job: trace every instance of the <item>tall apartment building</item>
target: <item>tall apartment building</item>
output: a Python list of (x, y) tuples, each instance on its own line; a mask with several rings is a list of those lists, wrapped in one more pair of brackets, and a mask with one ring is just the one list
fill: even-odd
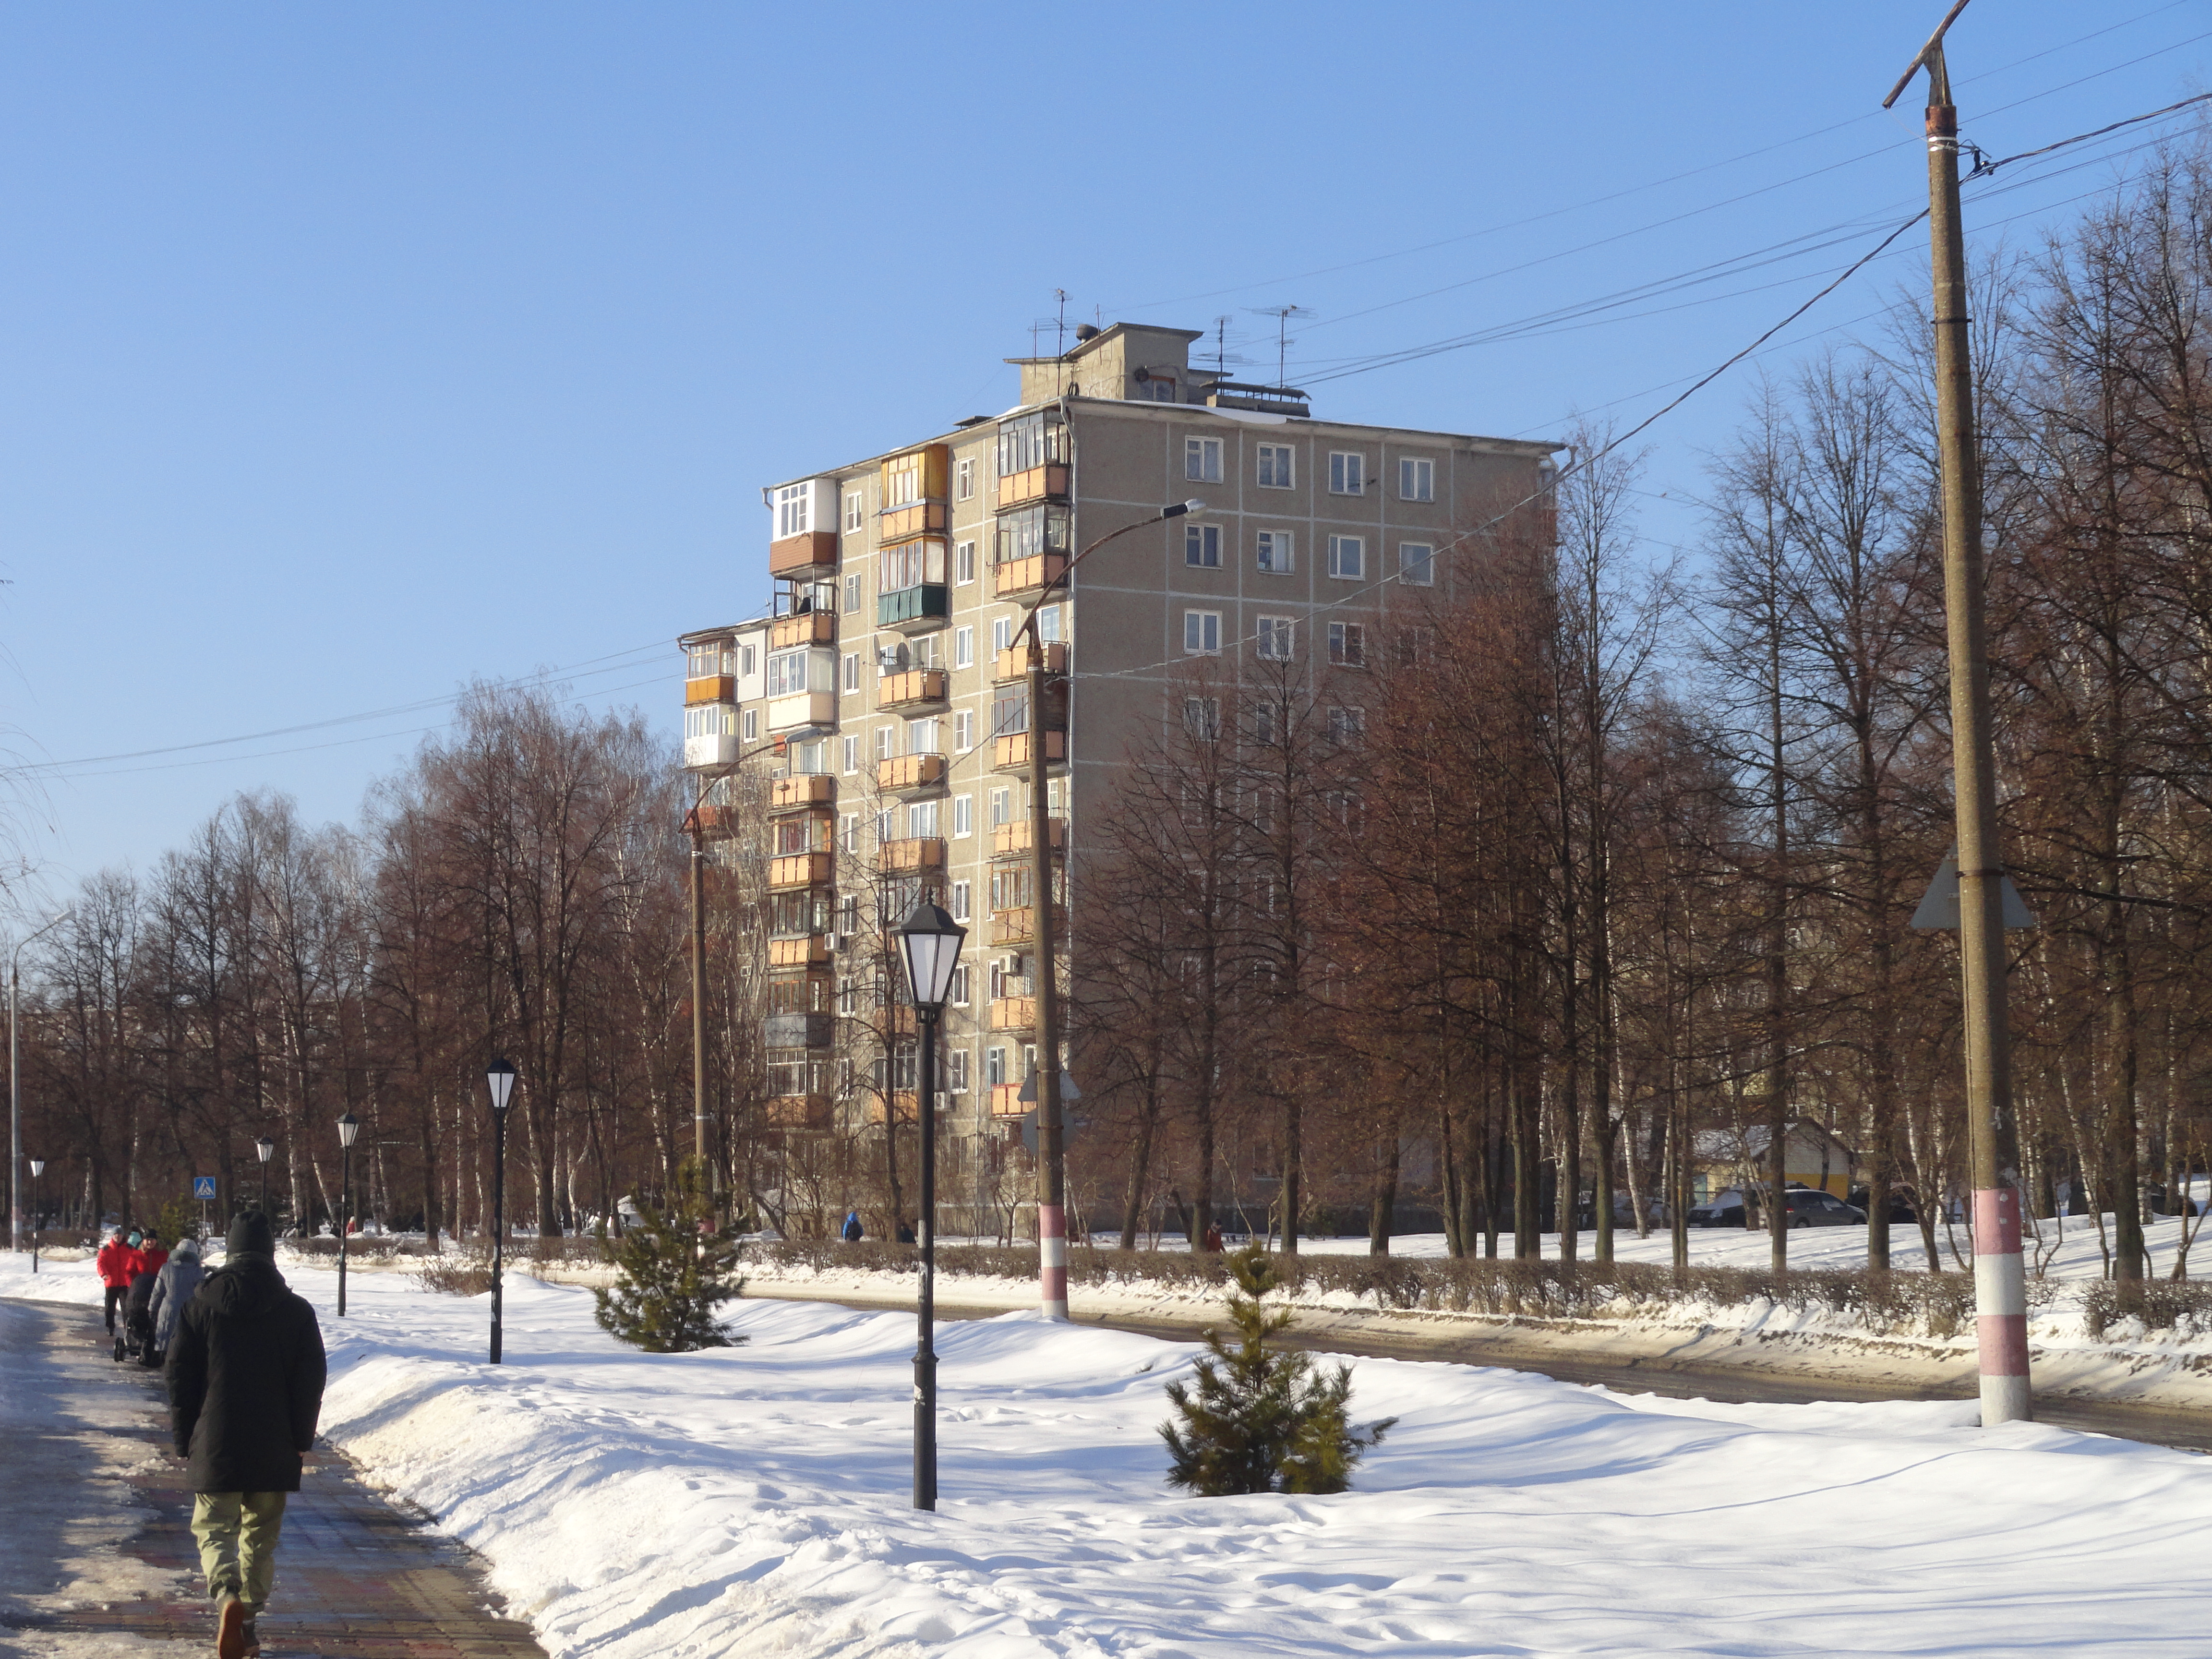
[[(859, 1129), (914, 1114), (910, 1018), (884, 934), (927, 890), (969, 927), (963, 979), (945, 1019), (945, 1107), (956, 1194), (974, 1158), (995, 1164), (1033, 1056), (1030, 767), (1049, 769), (1053, 837), (1079, 891), (1085, 825), (1109, 795), (1133, 739), (1161, 728), (1170, 685), (1190, 659), (1291, 660), (1347, 680), (1369, 672), (1369, 635), (1408, 593), (1439, 580), (1439, 548), (1491, 503), (1532, 495), (1549, 480), (1553, 445), (1316, 420), (1300, 392), (1237, 384), (1189, 362), (1195, 331), (1123, 324), (1084, 331), (1065, 355), (1018, 359), (1020, 404), (898, 449), (769, 487), (770, 617), (687, 635), (685, 764), (708, 783), (708, 833), (746, 836), (766, 868), (770, 1121), (793, 1130)], [(1186, 500), (1196, 511), (1117, 538), (1087, 559), (1038, 614), (1055, 691), (1032, 711), (1013, 635), (1024, 610), (1086, 544)], [(721, 776), (750, 763), (768, 772), (758, 822), (737, 824)], [(1084, 949), (1080, 915), (1055, 934), (1068, 951)]]

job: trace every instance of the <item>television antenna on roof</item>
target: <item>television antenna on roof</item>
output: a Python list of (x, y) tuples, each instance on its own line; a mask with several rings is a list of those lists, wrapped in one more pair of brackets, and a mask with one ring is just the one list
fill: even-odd
[(1288, 323), (1294, 318), (1308, 318), (1316, 314), (1309, 308), (1293, 304), (1267, 307), (1252, 308), (1255, 314), (1273, 317), (1278, 321), (1279, 350), (1278, 374), (1274, 384), (1279, 387), (1286, 384), (1286, 354), (1289, 339), (1287, 332)]

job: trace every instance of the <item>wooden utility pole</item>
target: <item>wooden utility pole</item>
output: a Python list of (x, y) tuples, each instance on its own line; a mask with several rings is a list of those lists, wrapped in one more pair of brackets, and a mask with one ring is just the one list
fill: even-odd
[(2007, 976), (1985, 625), (1980, 498), (1958, 163), (1957, 111), (1953, 104), (1942, 46), (1944, 34), (1968, 2), (1958, 0), (1883, 103), (1888, 108), (1923, 68), (1929, 82), (1926, 131), (1929, 152), (1935, 358), (1944, 520), (1944, 568), (1953, 734), (1966, 1087), (1981, 1395), (1984, 1426), (2031, 1418), (2016, 1122), (2010, 1088)]
[(1052, 856), (1046, 720), (1047, 654), (1034, 623), (1034, 605), (1029, 620), (1026, 663), (1030, 781), (1031, 895), (1036, 961), (1033, 978), (1037, 1057), (1035, 1070), (1038, 1137), (1037, 1228), (1040, 1248), (1040, 1306), (1045, 1319), (1063, 1322), (1068, 1319), (1064, 1131), (1060, 1101), (1060, 1021), (1052, 907)]

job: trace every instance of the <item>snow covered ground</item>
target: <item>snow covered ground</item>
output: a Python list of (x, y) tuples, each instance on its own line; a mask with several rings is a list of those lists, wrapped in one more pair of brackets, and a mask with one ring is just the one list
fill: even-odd
[[(1163, 1383), (1187, 1370), (1194, 1349), (1123, 1333), (1040, 1324), (1029, 1314), (941, 1328), (943, 1505), (933, 1516), (908, 1509), (912, 1318), (799, 1302), (744, 1301), (731, 1310), (746, 1346), (684, 1357), (638, 1355), (599, 1333), (581, 1288), (510, 1281), (505, 1367), (483, 1364), (487, 1304), (427, 1294), (398, 1273), (358, 1275), (345, 1322), (332, 1316), (333, 1273), (295, 1263), (288, 1274), (319, 1308), (334, 1365), (324, 1419), (330, 1439), (486, 1557), (495, 1584), (556, 1655), (623, 1659), (697, 1656), (1216, 1658), (1283, 1655), (2084, 1655), (2197, 1656), (2212, 1650), (2198, 1580), (2212, 1490), (2199, 1457), (2033, 1425), (1981, 1431), (1968, 1405), (1728, 1407), (1607, 1394), (1514, 1372), (1376, 1360), (1357, 1362), (1355, 1413), (1403, 1419), (1343, 1496), (1193, 1500), (1164, 1486)], [(88, 1267), (58, 1263), (33, 1284), (20, 1259), (0, 1259), (0, 1294), (96, 1304)]]

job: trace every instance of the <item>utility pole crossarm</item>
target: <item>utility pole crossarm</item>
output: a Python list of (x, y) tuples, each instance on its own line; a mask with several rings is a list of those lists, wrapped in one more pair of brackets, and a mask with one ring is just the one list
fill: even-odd
[(1914, 76), (1925, 67), (1943, 83), (1939, 87), (1931, 84), (1931, 104), (1940, 101), (1949, 103), (1948, 77), (1942, 68), (1942, 42), (1948, 28), (1966, 8), (1970, 0), (1957, 0), (1917, 57), (1911, 61), (1881, 106), (1889, 109), (1906, 89)]

